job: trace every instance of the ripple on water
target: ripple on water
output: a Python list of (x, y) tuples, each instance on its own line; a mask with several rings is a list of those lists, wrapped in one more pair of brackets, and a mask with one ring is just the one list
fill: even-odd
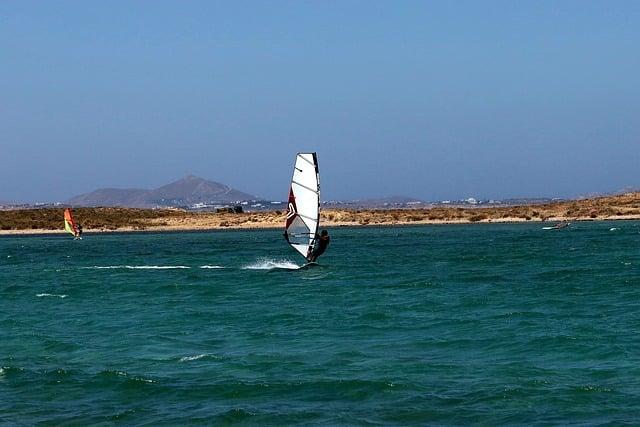
[(636, 267), (637, 247), (627, 232), (608, 232), (614, 224), (580, 224), (573, 233), (552, 233), (539, 230), (540, 224), (384, 228), (340, 228), (332, 231), (332, 244), (321, 260), (321, 267), (301, 270), (277, 231), (223, 232), (89, 236), (78, 246), (62, 238), (0, 238), (0, 252), (22, 254), (7, 261), (0, 271), (0, 409), (7, 424), (208, 424), (301, 425), (314, 424), (335, 425), (618, 424), (637, 420), (637, 403), (640, 396), (640, 339), (637, 333), (640, 308), (640, 272)]

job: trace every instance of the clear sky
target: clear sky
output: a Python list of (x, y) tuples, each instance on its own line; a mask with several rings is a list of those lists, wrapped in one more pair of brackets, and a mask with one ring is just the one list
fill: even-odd
[(96, 1), (58, 2), (0, 1), (0, 200), (35, 201), (61, 200), (101, 187), (153, 188), (191, 174), (228, 184), (240, 190), (273, 199), (285, 199), (296, 151), (318, 151), (324, 200), (406, 195), (429, 200), (469, 197), (500, 198), (519, 196), (575, 196), (640, 186), (640, 1), (258, 1)]

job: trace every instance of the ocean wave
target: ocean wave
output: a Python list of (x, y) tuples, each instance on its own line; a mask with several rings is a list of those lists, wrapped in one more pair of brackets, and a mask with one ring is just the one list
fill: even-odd
[(204, 265), (199, 267), (202, 269), (222, 269), (226, 268), (224, 266), (212, 265)]
[(243, 269), (254, 270), (260, 270), (283, 269), (296, 270), (301, 268), (301, 267), (288, 260), (277, 260), (263, 259), (259, 259), (254, 263), (243, 267)]
[(113, 378), (123, 378), (130, 382), (137, 383), (145, 383), (150, 384), (157, 383), (157, 381), (152, 379), (136, 375), (131, 375), (125, 371), (115, 370), (106, 370), (100, 372), (99, 375), (105, 378), (115, 377)]
[(196, 360), (200, 359), (207, 356), (207, 354), (198, 354), (200, 355), (192, 356), (187, 356), (180, 358), (180, 362), (184, 362)]
[(8, 375), (14, 374), (19, 373), (17, 374), (24, 372), (25, 370), (24, 368), (9, 366), (4, 366), (0, 367), (0, 380), (2, 380)]
[(193, 356), (185, 356), (180, 358), (181, 363), (182, 362), (191, 362), (192, 360), (207, 359), (221, 359), (223, 358), (214, 354), (207, 353), (203, 353)]
[(52, 297), (65, 298), (69, 296), (65, 294), (55, 294), (43, 293), (39, 293), (41, 294), (36, 294), (37, 297)]
[(102, 266), (82, 267), (88, 269), (189, 269), (192, 267), (180, 265), (176, 266), (168, 266), (146, 265), (135, 266), (129, 265), (119, 265), (115, 266)]

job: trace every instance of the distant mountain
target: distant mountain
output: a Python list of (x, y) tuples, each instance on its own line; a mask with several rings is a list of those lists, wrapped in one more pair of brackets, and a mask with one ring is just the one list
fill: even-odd
[(248, 200), (256, 200), (255, 196), (236, 190), (224, 184), (206, 180), (198, 177), (190, 175), (182, 179), (153, 190), (137, 189), (101, 189), (88, 193), (76, 196), (65, 202), (73, 206), (114, 206), (148, 208), (157, 207), (167, 207), (190, 206), (196, 204), (225, 204)]
[(158, 203), (170, 200), (177, 203), (184, 202), (186, 204), (214, 202), (231, 202), (249, 200), (256, 200), (255, 196), (235, 190), (229, 186), (190, 175), (183, 179), (164, 186), (152, 191), (152, 199)]

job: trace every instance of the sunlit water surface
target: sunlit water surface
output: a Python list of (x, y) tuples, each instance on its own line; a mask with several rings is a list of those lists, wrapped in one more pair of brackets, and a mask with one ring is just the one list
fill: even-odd
[(332, 243), (316, 268), (296, 270), (302, 262), (281, 238), (280, 231), (228, 231), (197, 233), (87, 235), (81, 242), (64, 237), (0, 237), (0, 423), (142, 424), (159, 425), (236, 423), (254, 425), (552, 424), (640, 423), (640, 222), (596, 222), (575, 224), (565, 230), (541, 230), (540, 224), (432, 226), (385, 228), (342, 228), (330, 230)]

